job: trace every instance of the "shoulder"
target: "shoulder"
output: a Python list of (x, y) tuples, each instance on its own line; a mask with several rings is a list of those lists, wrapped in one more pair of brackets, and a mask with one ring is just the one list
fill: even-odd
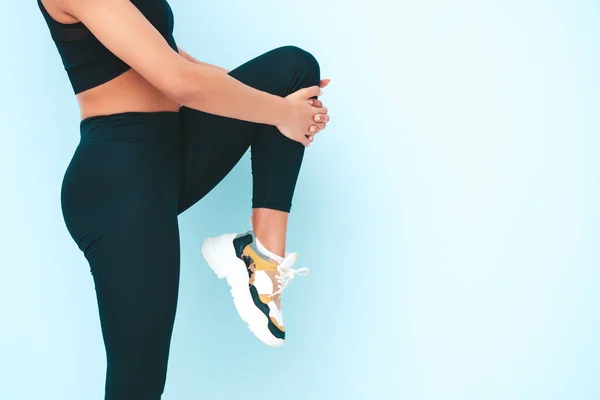
[(79, 20), (67, 12), (66, 13), (67, 5), (65, 0), (37, 0), (49, 15), (56, 21), (63, 24), (69, 24), (78, 23)]

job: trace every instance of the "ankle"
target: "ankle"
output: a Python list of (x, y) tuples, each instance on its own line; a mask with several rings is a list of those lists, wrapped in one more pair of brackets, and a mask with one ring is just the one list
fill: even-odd
[(256, 237), (260, 238), (260, 242), (263, 248), (269, 252), (280, 257), (285, 257), (286, 238), (288, 214), (280, 211), (260, 208), (258, 209), (253, 209), (251, 220), (251, 225)]
[(284, 260), (285, 251), (282, 251), (278, 253), (275, 253), (267, 248), (259, 239), (255, 234), (256, 244), (256, 246), (260, 253), (261, 253), (265, 256), (270, 258), (280, 263)]

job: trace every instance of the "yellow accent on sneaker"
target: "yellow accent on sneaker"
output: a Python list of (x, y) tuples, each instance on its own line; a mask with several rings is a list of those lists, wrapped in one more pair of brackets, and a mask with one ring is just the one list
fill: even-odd
[(276, 272), (278, 264), (274, 262), (270, 261), (266, 259), (262, 256), (256, 253), (253, 248), (248, 244), (244, 249), (243, 254), (250, 257), (254, 262), (256, 269), (264, 271)]
[(259, 298), (262, 303), (267, 304), (271, 301), (273, 301), (273, 299), (266, 294), (259, 294)]
[(285, 328), (277, 323), (277, 321), (274, 317), (270, 317), (271, 322), (280, 330), (283, 332), (285, 332)]

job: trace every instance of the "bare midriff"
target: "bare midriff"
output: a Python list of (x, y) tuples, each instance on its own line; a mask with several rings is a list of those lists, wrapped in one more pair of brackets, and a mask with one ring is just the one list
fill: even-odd
[(133, 69), (128, 70), (128, 71), (106, 83), (78, 94), (77, 97), (80, 109), (81, 119), (101, 115), (107, 115), (126, 112), (147, 112), (170, 111), (178, 111), (181, 105), (170, 99)]

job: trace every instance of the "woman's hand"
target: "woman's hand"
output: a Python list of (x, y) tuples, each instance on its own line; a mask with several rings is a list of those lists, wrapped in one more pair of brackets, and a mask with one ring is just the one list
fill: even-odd
[[(309, 138), (309, 145), (314, 140), (314, 136), (321, 131), (326, 128), (326, 124), (329, 122), (330, 118), (329, 114), (316, 114), (313, 119), (317, 123), (309, 128), (309, 135), (306, 136)], [(310, 99), (308, 103), (315, 107), (323, 107), (323, 103), (317, 99)], [(330, 79), (325, 79), (320, 81), (320, 88), (324, 88), (326, 86), (330, 83)]]
[(314, 135), (325, 128), (326, 124), (329, 120), (328, 111), (319, 100), (311, 98), (322, 94), (321, 88), (327, 86), (331, 80), (326, 79), (320, 81), (320, 86), (314, 86), (301, 89), (287, 96), (285, 99), (291, 102), (290, 107), (291, 111), (284, 122), (276, 126), (283, 135), (308, 147), (314, 139)]
[[(326, 128), (326, 124), (330, 121), (330, 114), (316, 114), (314, 117), (314, 121), (317, 123), (309, 128), (309, 134), (306, 136), (309, 140), (309, 146), (313, 142), (316, 134), (320, 132)], [(317, 99), (310, 99), (308, 103), (315, 107), (323, 107), (323, 103)]]

